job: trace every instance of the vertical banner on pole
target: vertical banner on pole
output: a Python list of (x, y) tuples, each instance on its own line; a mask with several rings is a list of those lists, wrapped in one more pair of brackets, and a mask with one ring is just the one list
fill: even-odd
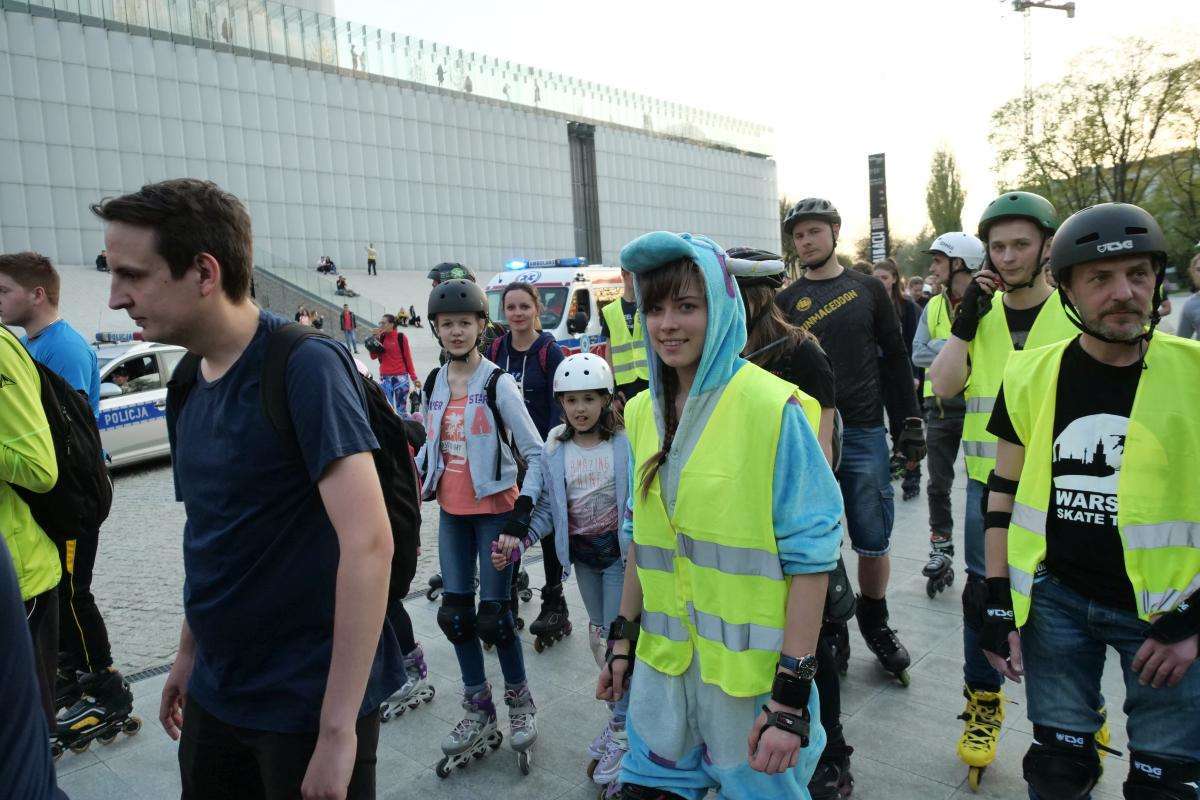
[(868, 155), (869, 175), (870, 229), (870, 254), (873, 262), (885, 259), (890, 251), (890, 240), (888, 231), (885, 164), (885, 153)]

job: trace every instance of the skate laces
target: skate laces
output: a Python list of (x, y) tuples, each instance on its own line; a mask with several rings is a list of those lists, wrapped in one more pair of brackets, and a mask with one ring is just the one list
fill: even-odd
[(535, 708), (530, 695), (526, 689), (506, 689), (503, 700), (509, 709), (510, 724), (513, 732), (528, 730), (532, 728), (532, 723), (535, 713)]
[(976, 748), (990, 748), (996, 731), (1003, 721), (1002, 696), (996, 692), (993, 698), (981, 698), (974, 694), (968, 696), (967, 708), (957, 718), (966, 722), (964, 733), (964, 744)]
[(891, 628), (884, 620), (879, 627), (873, 627), (862, 633), (873, 649), (889, 654), (899, 651), (900, 643), (897, 635), (898, 630)]

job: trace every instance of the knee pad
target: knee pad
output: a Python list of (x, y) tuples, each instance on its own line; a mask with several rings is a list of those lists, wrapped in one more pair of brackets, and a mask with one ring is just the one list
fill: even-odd
[(485, 601), (480, 603), (478, 619), (478, 636), (483, 643), (498, 647), (506, 645), (514, 641), (516, 637), (516, 631), (511, 610), (507, 604), (494, 601)]
[(1034, 724), (1034, 741), (1023, 760), (1023, 775), (1029, 786), (1041, 797), (1057, 800), (1080, 800), (1089, 796), (1101, 776), (1101, 763), (1093, 734), (1060, 729)]
[(1185, 762), (1159, 757), (1131, 750), (1129, 776), (1123, 787), (1123, 793), (1126, 800), (1195, 800), (1198, 796), (1196, 782), (1200, 780), (1200, 762)]
[(987, 595), (987, 586), (983, 579), (969, 572), (964, 586), (962, 595), (963, 623), (970, 629), (977, 632), (981, 629), (986, 607)]
[(686, 800), (681, 796), (664, 790), (633, 784), (622, 784), (622, 792), (620, 796), (623, 800)]
[(453, 644), (461, 644), (471, 641), (476, 635), (476, 616), (473, 595), (468, 595), (445, 593), (438, 611), (437, 620), (439, 626), (445, 634), (449, 642)]

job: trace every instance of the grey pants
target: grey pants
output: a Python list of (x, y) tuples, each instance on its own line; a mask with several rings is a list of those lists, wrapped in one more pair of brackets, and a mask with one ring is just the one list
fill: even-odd
[(951, 489), (954, 478), (954, 469), (962, 433), (964, 419), (962, 415), (940, 416), (936, 406), (927, 413), (927, 455), (929, 476), (927, 487), (930, 532), (950, 538), (954, 529), (951, 502)]

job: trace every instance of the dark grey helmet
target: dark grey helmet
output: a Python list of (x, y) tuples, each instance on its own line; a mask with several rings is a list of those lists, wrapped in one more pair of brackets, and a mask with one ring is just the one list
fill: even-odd
[(433, 267), (427, 275), (428, 279), (443, 282), (455, 279), (465, 279), (474, 282), (476, 281), (476, 277), (470, 269), (460, 263), (454, 262), (442, 262)]
[(483, 289), (472, 281), (464, 279), (451, 279), (440, 284), (432, 289), (428, 303), (427, 318), (433, 321), (438, 313), (476, 313), (487, 317), (487, 300)]
[(1109, 258), (1143, 254), (1151, 256), (1157, 271), (1164, 267), (1167, 257), (1167, 243), (1161, 227), (1151, 214), (1138, 206), (1125, 203), (1102, 203), (1078, 211), (1062, 223), (1053, 239), (1050, 255), (1050, 267), (1056, 283), (1062, 286), (1073, 266)]
[(827, 200), (820, 198), (805, 198), (794, 204), (786, 215), (782, 225), (783, 234), (787, 237), (791, 236), (792, 230), (796, 223), (806, 219), (819, 219), (832, 225), (841, 223), (841, 217), (835, 206)]

